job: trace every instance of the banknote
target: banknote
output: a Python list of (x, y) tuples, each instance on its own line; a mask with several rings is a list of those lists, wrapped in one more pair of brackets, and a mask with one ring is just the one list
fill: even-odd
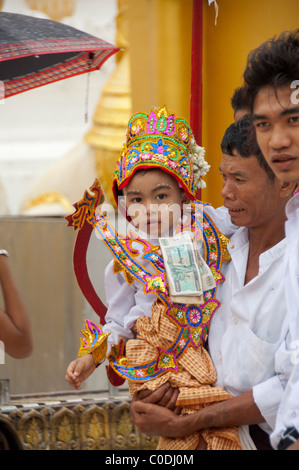
[(170, 237), (164, 237), (159, 239), (166, 272), (167, 279), (171, 298), (177, 302), (182, 303), (203, 304), (203, 292), (212, 289), (215, 285), (214, 277), (210, 269), (205, 262), (192, 239), (191, 234), (188, 232)]
[(216, 287), (216, 283), (213, 274), (211, 270), (207, 264), (204, 260), (199, 251), (200, 250), (196, 250), (196, 255), (198, 262), (201, 275), (202, 284), (203, 292), (213, 289)]

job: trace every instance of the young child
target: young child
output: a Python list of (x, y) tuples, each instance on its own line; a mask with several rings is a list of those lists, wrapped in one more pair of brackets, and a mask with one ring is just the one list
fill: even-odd
[[(203, 149), (196, 145), (191, 129), (185, 120), (171, 114), (163, 107), (148, 114), (140, 113), (133, 116), (129, 122), (126, 140), (119, 159), (113, 183), (113, 192), (119, 208), (126, 216), (134, 230), (123, 237), (111, 226), (104, 211), (89, 218), (97, 233), (111, 251), (114, 259), (106, 268), (105, 279), (108, 308), (102, 329), (87, 321), (78, 361), (73, 361), (68, 368), (66, 380), (76, 388), (107, 357), (110, 364), (117, 373), (128, 380), (131, 395), (142, 389), (154, 390), (167, 381), (180, 391), (176, 405), (181, 407), (181, 414), (191, 413), (214, 402), (229, 399), (230, 395), (214, 384), (216, 380), (216, 372), (204, 344), (210, 321), (219, 304), (215, 296), (217, 283), (224, 280), (220, 270), (223, 261), (228, 261), (226, 249), (227, 240), (218, 230), (205, 211), (205, 205), (196, 201), (196, 190), (204, 184), (201, 179), (209, 167), (203, 157)], [(173, 240), (179, 234), (185, 236), (191, 233), (206, 262), (204, 268), (209, 277), (212, 273), (214, 282), (204, 289), (200, 298), (197, 294), (189, 298), (172, 297), (166, 273), (166, 261), (162, 256), (159, 239)], [(207, 429), (179, 439), (160, 438), (158, 449), (163, 450), (208, 448), (212, 450), (225, 449), (237, 450), (241, 449), (237, 428), (223, 429)], [(182, 269), (194, 280), (194, 259), (189, 263), (190, 252), (185, 256), (180, 252)]]

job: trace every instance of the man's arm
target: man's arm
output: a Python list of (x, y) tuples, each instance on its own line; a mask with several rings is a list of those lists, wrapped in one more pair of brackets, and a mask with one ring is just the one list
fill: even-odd
[(237, 397), (218, 403), (206, 407), (191, 415), (179, 416), (168, 409), (156, 405), (151, 403), (146, 403), (134, 397), (131, 407), (131, 415), (133, 420), (141, 432), (150, 435), (154, 435), (165, 436), (175, 438), (183, 437), (194, 432), (212, 427), (231, 427), (243, 425), (257, 424), (265, 421), (264, 420), (254, 401), (252, 391), (249, 391)]

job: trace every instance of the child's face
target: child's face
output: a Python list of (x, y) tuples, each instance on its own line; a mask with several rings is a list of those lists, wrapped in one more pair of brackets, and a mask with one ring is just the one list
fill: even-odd
[(179, 186), (177, 181), (170, 174), (158, 169), (146, 170), (137, 173), (133, 176), (128, 184), (123, 190), (125, 198), (127, 215), (132, 219), (132, 222), (136, 227), (154, 238), (163, 235), (165, 236), (170, 235), (172, 227), (175, 225), (181, 216), (183, 204), (188, 202), (188, 199), (184, 192)]

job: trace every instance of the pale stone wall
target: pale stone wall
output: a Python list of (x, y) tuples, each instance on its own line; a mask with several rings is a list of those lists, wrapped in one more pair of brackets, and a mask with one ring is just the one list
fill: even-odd
[[(5, 354), (5, 364), (0, 364), (0, 379), (10, 379), (10, 391), (13, 395), (17, 394), (40, 393), (72, 390), (64, 380), (67, 364), (76, 357), (80, 343), (80, 331), (84, 326), (84, 317), (97, 321), (98, 317), (91, 311), (77, 284), (73, 270), (73, 250), (76, 233), (67, 225), (65, 218), (28, 218), (10, 217), (0, 219), (0, 246), (9, 252), (11, 266), (18, 286), (29, 312), (34, 336), (34, 349), (30, 358), (16, 360)], [(90, 276), (101, 299), (105, 302), (104, 287), (104, 269), (112, 256), (100, 241), (92, 236), (88, 252), (88, 264)], [(108, 383), (104, 366), (101, 366), (83, 386), (83, 390), (108, 390)], [(2, 298), (0, 307), (4, 308)]]

